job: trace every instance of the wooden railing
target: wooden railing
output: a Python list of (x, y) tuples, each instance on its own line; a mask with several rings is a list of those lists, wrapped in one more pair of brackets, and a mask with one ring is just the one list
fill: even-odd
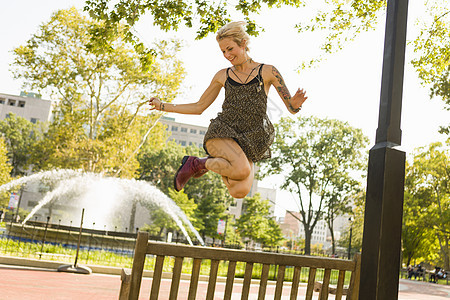
[[(219, 263), (222, 261), (229, 262), (223, 299), (231, 299), (235, 277), (236, 264), (241, 261), (246, 264), (242, 287), (241, 299), (248, 299), (249, 295), (254, 264), (262, 264), (262, 270), (260, 275), (258, 299), (265, 299), (270, 265), (279, 266), (276, 279), (274, 299), (281, 299), (286, 268), (289, 266), (294, 268), (290, 292), (290, 299), (297, 299), (298, 295), (300, 280), (300, 272), (302, 268), (309, 268), (309, 273), (305, 297), (304, 299), (312, 300), (314, 290), (319, 290), (319, 299), (327, 299), (330, 293), (336, 294), (335, 299), (339, 300), (346, 294), (346, 299), (357, 300), (360, 276), (360, 254), (355, 255), (354, 261), (340, 259), (271, 253), (266, 253), (194, 246), (189, 246), (148, 241), (148, 234), (144, 232), (139, 232), (136, 244), (133, 265), (130, 275), (128, 270), (123, 270), (121, 291), (119, 299), (138, 299), (142, 280), (146, 255), (156, 255), (150, 294), (150, 299), (158, 299), (163, 271), (163, 264), (166, 257), (174, 257), (169, 299), (177, 299), (180, 283), (183, 260), (187, 258), (193, 258), (193, 263), (189, 286), (188, 299), (196, 299), (198, 285), (202, 260), (211, 260), (206, 299), (214, 299)], [(337, 287), (330, 287), (330, 276), (333, 270), (338, 270)], [(316, 272), (321, 269), (325, 270), (322, 282), (316, 281)], [(347, 271), (351, 272), (349, 287), (344, 288), (345, 275)]]

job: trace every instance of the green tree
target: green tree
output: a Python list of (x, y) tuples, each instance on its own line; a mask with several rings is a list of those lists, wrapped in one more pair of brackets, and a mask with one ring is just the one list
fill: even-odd
[[(450, 110), (450, 38), (450, 8), (447, 1), (443, 0), (435, 0), (433, 1), (427, 1), (426, 14), (418, 23), (419, 27), (419, 33), (412, 43), (415, 54), (412, 63), (417, 72), (422, 84), (430, 87), (430, 98), (437, 97), (443, 101), (447, 110)], [(450, 135), (450, 124), (441, 127), (441, 132)]]
[[(12, 168), (11, 164), (9, 163), (9, 159), (7, 153), (7, 148), (4, 137), (0, 137), (0, 185), (7, 183), (11, 180), (11, 176), (10, 175)], [(0, 194), (0, 208), (3, 208), (7, 207), (9, 201), (8, 192), (3, 192), (5, 193)]]
[(432, 198), (428, 191), (423, 189), (422, 181), (418, 171), (417, 166), (407, 164), (406, 169), (404, 198), (402, 228), (402, 254), (406, 265), (410, 265), (412, 260), (419, 259), (426, 257), (429, 249), (424, 249), (429, 231), (428, 225), (426, 220), (427, 214), (426, 212)]
[(353, 196), (359, 185), (359, 183), (355, 180), (350, 177), (349, 174), (344, 173), (333, 177), (330, 179), (333, 181), (332, 186), (328, 194), (325, 206), (325, 210), (324, 219), (326, 222), (330, 231), (332, 243), (332, 253), (335, 254), (336, 252), (336, 242), (334, 234), (334, 222), (338, 216), (349, 214), (352, 210), (351, 206), (354, 202)]
[(41, 134), (42, 128), (21, 117), (11, 113), (4, 120), (0, 121), (0, 132), (3, 136), (7, 146), (8, 152), (8, 157), (12, 166), (13, 166), (11, 173), (12, 177), (14, 177), (25, 174), (30, 165), (30, 155), (34, 150), (35, 145)]
[[(404, 225), (406, 230), (410, 230), (410, 234), (405, 234), (403, 242), (407, 247), (408, 253), (413, 258), (415, 254), (413, 251), (417, 251), (417, 256), (425, 255), (423, 248), (436, 243), (438, 247), (440, 255), (440, 261), (435, 263), (443, 263), (445, 269), (449, 269), (450, 255), (450, 154), (449, 148), (450, 142), (445, 146), (440, 143), (435, 143), (426, 148), (420, 149), (420, 152), (414, 156), (412, 165), (408, 170), (406, 195), (407, 205)], [(417, 241), (411, 236), (412, 232), (416, 233), (417, 237), (423, 237), (421, 241)], [(432, 254), (428, 253), (428, 258), (431, 258)]]
[(352, 171), (357, 172), (363, 168), (362, 160), (364, 159), (363, 149), (369, 141), (362, 133), (360, 129), (353, 128), (346, 123), (337, 120), (321, 119), (314, 117), (299, 117), (297, 118), (282, 118), (276, 126), (276, 137), (273, 146), (273, 158), (263, 163), (262, 175), (284, 174), (284, 182), (280, 187), (297, 195), (299, 202), (301, 221), (305, 230), (305, 253), (310, 254), (310, 245), (312, 233), (318, 221), (324, 217), (324, 210), (327, 204), (335, 203), (335, 192), (339, 190), (340, 178), (350, 176)]
[(342, 247), (346, 249), (349, 245), (350, 233), (350, 229), (352, 230), (351, 245), (351, 249), (352, 253), (361, 252), (362, 248), (362, 244), (364, 224), (365, 198), (366, 199), (365, 191), (361, 187), (361, 189), (356, 190), (352, 197), (354, 199), (352, 212), (350, 214), (350, 221), (349, 225), (344, 232), (339, 240), (337, 244)]
[(270, 218), (270, 207), (269, 200), (262, 200), (260, 194), (256, 194), (255, 196), (244, 198), (243, 208), (243, 212), (236, 223), (238, 231), (241, 237), (248, 238), (253, 241), (269, 246), (278, 246), (283, 240), (282, 232), (279, 226), (271, 216)]
[(58, 100), (55, 108), (54, 121), (50, 126), (49, 131), (38, 148), (40, 150), (34, 160), (38, 168), (45, 169), (57, 167), (69, 167), (82, 168), (86, 171), (99, 172), (126, 177), (133, 177), (138, 165), (135, 157), (149, 132), (154, 126), (159, 114), (153, 114), (146, 116), (142, 113), (150, 94), (160, 94), (167, 102), (173, 99), (184, 76), (182, 63), (174, 57), (180, 46), (177, 42), (163, 41), (155, 46), (155, 58), (151, 64), (143, 63), (133, 47), (127, 40), (126, 33), (120, 25), (114, 35), (105, 35), (100, 38), (115, 47), (105, 47), (90, 45), (92, 35), (90, 29), (95, 28), (100, 29), (104, 27), (104, 22), (93, 21), (81, 15), (76, 9), (56, 11), (48, 22), (40, 26), (38, 32), (29, 39), (26, 44), (14, 49), (14, 77), (24, 80), (24, 86), (36, 90), (45, 90)]
[[(180, 232), (178, 227), (173, 219), (165, 212), (161, 208), (151, 207), (150, 214), (152, 222), (145, 229), (153, 234), (160, 236), (166, 231), (176, 232), (176, 233)], [(194, 200), (189, 198), (188, 195), (183, 192), (177, 192), (173, 189), (169, 187), (169, 196), (185, 214), (194, 227), (197, 231), (201, 230), (203, 226), (202, 225), (197, 217), (196, 218), (197, 205)], [(186, 230), (190, 231), (188, 227)]]

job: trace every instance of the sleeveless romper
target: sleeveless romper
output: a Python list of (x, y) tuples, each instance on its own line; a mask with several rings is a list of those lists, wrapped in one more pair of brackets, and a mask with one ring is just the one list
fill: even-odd
[(230, 68), (227, 69), (227, 78), (225, 84), (225, 98), (222, 106), (222, 110), (215, 119), (212, 119), (204, 138), (203, 146), (207, 154), (206, 143), (209, 139), (218, 138), (231, 138), (235, 140), (246, 154), (247, 158), (254, 162), (271, 157), (270, 146), (273, 142), (274, 138), (274, 128), (267, 115), (267, 96), (265, 92), (261, 71), (263, 64), (260, 64), (257, 76), (245, 84), (239, 83), (230, 78), (229, 73)]

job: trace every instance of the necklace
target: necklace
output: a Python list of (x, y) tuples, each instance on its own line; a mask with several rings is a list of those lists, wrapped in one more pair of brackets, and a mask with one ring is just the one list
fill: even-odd
[(241, 79), (234, 71), (232, 67), (231, 70), (238, 80), (243, 84), (244, 84), (249, 81), (248, 80), (252, 74), (255, 69), (259, 67), (259, 65), (258, 65), (252, 69), (248, 75), (247, 73), (237, 70), (235, 67), (235, 70), (239, 73), (244, 74), (242, 75), (247, 75), (247, 77), (243, 82)]

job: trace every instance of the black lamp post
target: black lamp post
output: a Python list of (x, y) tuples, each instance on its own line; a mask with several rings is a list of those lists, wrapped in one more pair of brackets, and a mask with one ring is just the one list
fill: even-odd
[(369, 157), (363, 239), (362, 245), (361, 268), (361, 277), (359, 291), (359, 299), (370, 300), (394, 300), (398, 298), (403, 202), (405, 167), (405, 152), (399, 150), (397, 146), (401, 145), (401, 131), (400, 127), (405, 53), (408, 0), (388, 0), (385, 36), (380, 103), (378, 127), (376, 134), (376, 145), (370, 150)]
[(350, 261), (351, 257), (351, 250), (352, 246), (351, 248), (352, 236), (352, 217), (351, 217), (348, 219), (350, 223), (349, 242), (348, 249), (348, 258)]

